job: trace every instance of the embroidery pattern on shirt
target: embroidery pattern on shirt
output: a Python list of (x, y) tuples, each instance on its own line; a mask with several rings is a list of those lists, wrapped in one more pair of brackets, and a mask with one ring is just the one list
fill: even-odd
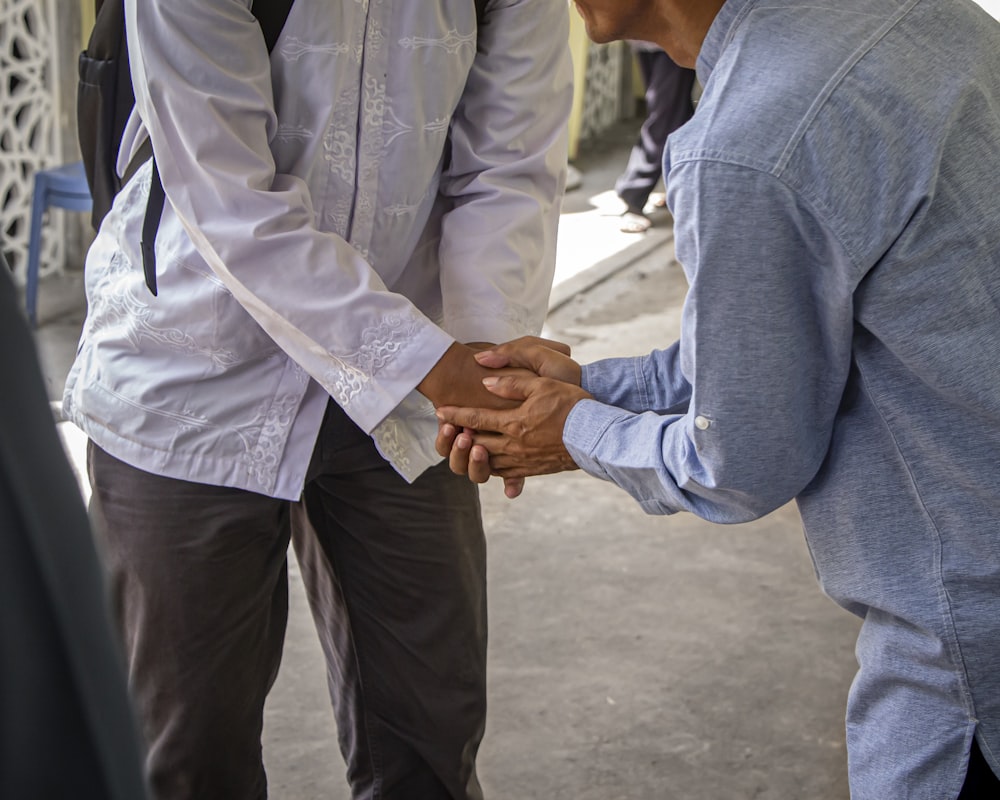
[(493, 315), (507, 322), (515, 329), (526, 333), (537, 334), (540, 330), (540, 323), (535, 321), (527, 309), (519, 304), (508, 303), (499, 307)]
[(365, 158), (363, 162), (357, 210), (361, 212), (365, 220), (371, 219), (374, 213), (375, 204), (372, 189), (377, 180), (379, 157), (383, 149), (382, 137), (379, 132), (386, 107), (386, 84), (368, 75), (365, 81), (365, 93), (363, 114), (364, 128), (367, 132), (363, 136), (361, 144)]
[(397, 419), (390, 417), (380, 423), (373, 432), (373, 437), (378, 448), (384, 457), (394, 464), (399, 469), (406, 472), (412, 464), (409, 455), (411, 445), (404, 426)]
[(339, 42), (321, 45), (308, 43), (296, 37), (290, 37), (281, 45), (280, 52), (285, 59), (291, 62), (297, 61), (305, 55), (319, 53), (337, 56), (349, 55), (353, 51), (356, 60), (360, 60), (360, 54), (359, 49), (345, 42)]
[(297, 394), (286, 394), (275, 398), (272, 402), (267, 402), (260, 404), (256, 417), (249, 423), (236, 430), (245, 445), (246, 451), (242, 460), (249, 477), (265, 490), (269, 490), (274, 482), (289, 430), (294, 420), (301, 396)]
[(533, 315), (523, 305), (512, 303), (499, 303), (475, 309), (471, 309), (471, 313), (464, 313), (460, 316), (453, 314), (447, 315), (445, 327), (449, 328), (448, 323), (460, 319), (496, 319), (501, 320), (520, 335), (537, 335), (541, 328), (541, 321), (536, 322)]
[(376, 325), (364, 329), (360, 336), (361, 343), (358, 349), (352, 353), (340, 356), (332, 355), (336, 365), (326, 373), (323, 384), (332, 395), (344, 408), (371, 384), (372, 380), (385, 365), (404, 348), (406, 344), (419, 330), (418, 316), (415, 310), (409, 309), (401, 314), (387, 316)]
[[(151, 170), (144, 164), (138, 170), (131, 180), (126, 184), (121, 193), (124, 197), (124, 201), (119, 203), (121, 218), (131, 217), (136, 203), (136, 197), (148, 198), (149, 188), (151, 184)], [(129, 185), (134, 183), (134, 189)], [(112, 209), (112, 213), (118, 209)], [(145, 198), (143, 202), (145, 208)]]
[(351, 182), (354, 173), (355, 153), (355, 143), (352, 135), (349, 130), (341, 127), (336, 118), (324, 136), (324, 143), (325, 157), (330, 166), (333, 173), (342, 181), (346, 183)]
[[(101, 384), (100, 388), (107, 395), (122, 404), (143, 413), (155, 416), (173, 424), (177, 430), (183, 433), (191, 433), (199, 431), (219, 430), (220, 426), (215, 423), (203, 414), (198, 412), (186, 405), (182, 411), (173, 411), (161, 408), (155, 408), (137, 401), (106, 385)], [(176, 447), (177, 438), (171, 436), (171, 440)], [(245, 447), (247, 442), (244, 440)]]
[(388, 121), (383, 123), (386, 135), (384, 135), (384, 145), (387, 147), (400, 136), (413, 131), (413, 127), (401, 121), (390, 104), (386, 106), (385, 115)]
[(99, 294), (101, 300), (98, 314), (106, 320), (104, 326), (117, 326), (132, 346), (138, 351), (144, 338), (188, 355), (202, 356), (209, 359), (216, 368), (223, 370), (239, 363), (239, 358), (229, 349), (204, 347), (191, 335), (177, 328), (164, 328), (155, 326), (150, 320), (153, 315), (149, 306), (137, 299), (131, 288), (135, 285), (132, 277), (136, 272), (120, 251), (116, 251), (112, 257)]
[(326, 205), (323, 210), (323, 218), (328, 221), (329, 229), (346, 238), (350, 224), (356, 159), (356, 144), (353, 133), (357, 125), (356, 112), (359, 89), (353, 84), (340, 94), (329, 126), (323, 137), (324, 157), (329, 166), (329, 180), (335, 182), (336, 186), (323, 193)]
[(279, 124), (276, 135), (276, 139), (283, 142), (300, 141), (307, 141), (312, 138), (313, 134), (312, 130), (304, 126), (287, 124)]
[(179, 430), (185, 433), (191, 433), (207, 429), (214, 427), (209, 419), (187, 405), (176, 415), (171, 415), (176, 423)]
[(357, 193), (352, 225), (350, 242), (367, 257), (374, 228), (379, 169), (384, 151), (383, 132), (382, 127), (387, 105), (384, 63), (388, 56), (385, 50), (386, 40), (379, 21), (385, 4), (383, 0), (371, 0), (369, 18), (365, 33), (365, 72), (362, 92), (360, 138), (359, 145), (361, 153), (358, 163)]
[(333, 200), (333, 204), (325, 209), (322, 216), (323, 220), (322, 229), (333, 231), (342, 237), (346, 237), (350, 216), (351, 205), (349, 197), (343, 197), (342, 195), (337, 197)]
[(385, 38), (381, 22), (383, 14), (384, 0), (373, 0), (376, 7), (374, 15), (370, 17), (366, 43), (366, 48), (373, 49), (380, 52), (385, 43)]
[(451, 122), (449, 118), (445, 117), (441, 117), (432, 120), (426, 123), (423, 127), (423, 131), (438, 134), (447, 132)]
[(450, 29), (444, 37), (435, 38), (425, 37), (405, 37), (399, 40), (400, 45), (409, 49), (415, 49), (429, 47), (438, 47), (443, 49), (451, 55), (457, 54), (464, 47), (469, 47), (475, 50), (477, 37), (476, 33), (461, 35), (454, 29)]
[(394, 204), (387, 206), (383, 209), (386, 214), (393, 217), (402, 217), (413, 213), (421, 207), (421, 203), (416, 203), (412, 204)]

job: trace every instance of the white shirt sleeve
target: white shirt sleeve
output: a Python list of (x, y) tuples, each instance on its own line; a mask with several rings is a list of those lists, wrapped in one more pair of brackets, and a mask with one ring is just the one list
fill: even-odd
[(276, 129), (269, 56), (258, 24), (243, 0), (126, 0), (126, 18), (137, 108), (152, 140), (168, 201), (206, 263), (269, 336), (331, 394), (361, 428), (369, 432), (414, 389), (454, 340), (399, 294), (390, 292), (365, 259), (340, 236), (318, 230), (306, 182), (294, 175), (277, 174), (269, 145)]
[(511, 3), (489, 2), (480, 28), (477, 54), (462, 98), (451, 122), (451, 163), (443, 176), (441, 190), (455, 204), (444, 220), (440, 256), (445, 328), (460, 341), (502, 342), (529, 333), (538, 333), (545, 318), (554, 271), (557, 227), (567, 165), (567, 122), (572, 101), (572, 69), (568, 44), (568, 9), (564, 0), (522, 0)]

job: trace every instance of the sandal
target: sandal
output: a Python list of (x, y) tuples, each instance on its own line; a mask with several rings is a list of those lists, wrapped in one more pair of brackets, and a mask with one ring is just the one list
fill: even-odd
[(627, 233), (644, 233), (651, 227), (652, 223), (650, 219), (641, 213), (633, 211), (624, 211), (621, 216), (620, 231)]

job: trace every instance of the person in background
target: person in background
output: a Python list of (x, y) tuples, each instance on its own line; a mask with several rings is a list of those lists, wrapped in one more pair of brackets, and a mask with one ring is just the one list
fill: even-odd
[(662, 176), (663, 155), (668, 136), (688, 121), (694, 113), (693, 92), (697, 75), (694, 70), (678, 66), (668, 54), (655, 44), (633, 40), (630, 44), (634, 52), (645, 89), (644, 102), (646, 114), (636, 141), (631, 150), (625, 169), (616, 181), (615, 191), (626, 207), (622, 213), (621, 228), (622, 232), (641, 233), (649, 229), (653, 221), (644, 213), (648, 202), (661, 207), (666, 201), (662, 195), (652, 195)]
[(158, 295), (147, 292), (141, 264), (142, 223), (152, 176), (148, 161), (122, 189), (89, 251), (86, 266), (88, 315), (66, 389), (63, 412), (88, 435), (92, 512), (109, 568), (147, 753), (146, 768), (156, 800), (266, 797), (261, 741), (264, 701), (279, 669), (287, 615), (287, 547), (291, 535), (324, 652), (341, 749), (353, 798), (479, 800), (476, 756), (485, 725), (487, 623), (485, 545), (476, 486), (452, 474), (434, 450), (436, 404), (491, 401), (474, 349), (541, 328), (554, 271), (556, 232), (567, 162), (567, 124), (572, 95), (566, 0), (491, 0), (479, 16), (476, 0), (336, 2), (296, 0), (270, 55), (247, 0), (125, 0), (126, 25), (136, 105), (118, 163), (127, 164), (148, 135), (167, 199), (155, 241)]
[(452, 468), (482, 482), (492, 472), (509, 478), (579, 468), (626, 489), (649, 514), (688, 511), (720, 524), (752, 520), (796, 499), (822, 589), (863, 621), (856, 649), (859, 666), (847, 703), (848, 766), (852, 800), (987, 800), (1000, 794), (1000, 363), (1000, 25), (970, 0), (650, 0), (577, 0), (592, 39), (650, 37), (683, 66), (696, 66), (704, 91), (693, 119), (670, 137), (664, 160), (677, 256), (689, 280), (679, 341), (644, 357), (611, 359), (584, 366), (530, 338), (478, 354), (483, 365), (529, 367), (535, 377), (500, 375), (486, 379), (498, 397), (522, 403), (515, 410), (441, 409), (440, 451), (451, 455)]
[(105, 584), (80, 491), (56, 429), (30, 331), (22, 312), (6, 260), (0, 255), (0, 365), (5, 379), (0, 398), (0, 797), (57, 800), (140, 800), (146, 796), (137, 728), (127, 693), (123, 655), (113, 631)]

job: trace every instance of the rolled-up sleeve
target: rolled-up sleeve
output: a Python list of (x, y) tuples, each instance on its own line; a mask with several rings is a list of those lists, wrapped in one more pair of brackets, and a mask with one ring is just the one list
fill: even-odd
[(632, 411), (650, 410), (660, 414), (684, 412), (690, 399), (691, 387), (678, 364), (680, 346), (679, 341), (666, 350), (655, 350), (648, 355), (640, 357), (606, 359), (582, 366), (581, 385), (596, 399), (603, 403)]
[[(575, 461), (586, 471), (618, 484), (636, 498), (648, 513), (669, 513), (686, 510), (716, 522), (739, 522), (762, 516), (796, 496), (814, 477), (828, 450), (833, 424), (848, 375), (853, 332), (852, 263), (833, 231), (822, 225), (822, 216), (796, 191), (771, 174), (727, 163), (696, 160), (675, 165), (670, 177), (670, 203), (676, 214), (676, 252), (690, 279), (679, 344), (648, 357), (656, 366), (632, 364), (631, 374), (650, 377), (667, 388), (659, 393), (649, 389), (646, 410), (631, 402), (621, 409), (608, 404), (615, 394), (603, 390), (605, 402), (583, 401), (574, 408), (565, 425), (564, 440)], [(587, 386), (609, 386), (629, 369), (613, 361), (606, 375), (598, 364), (588, 370)], [(672, 388), (686, 383), (691, 389), (687, 408), (675, 413), (657, 413), (656, 405), (669, 404)]]

